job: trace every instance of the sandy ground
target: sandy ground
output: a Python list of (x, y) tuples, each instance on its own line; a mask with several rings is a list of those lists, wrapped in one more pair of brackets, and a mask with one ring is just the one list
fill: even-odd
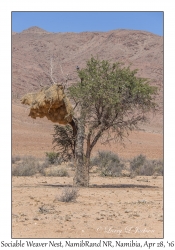
[(62, 202), (57, 199), (61, 194), (64, 187), (72, 185), (72, 177), (13, 177), (12, 184), (13, 189), (12, 202), (12, 237), (15, 238), (159, 238), (163, 237), (163, 193), (162, 186), (163, 184), (162, 177), (136, 177), (132, 179), (128, 177), (122, 178), (105, 178), (99, 177), (92, 173), (89, 188), (80, 188), (78, 197), (76, 202)]
[[(73, 184), (73, 174), (68, 177), (46, 177), (42, 176), (26, 177), (12, 177), (12, 237), (15, 238), (163, 238), (163, 177), (136, 177), (131, 179), (130, 177), (116, 178), (103, 178), (92, 172), (91, 175), (89, 188), (80, 188), (78, 197), (76, 202), (65, 203), (58, 200), (63, 188)], [(12, 155), (30, 155), (38, 157), (45, 157), (45, 152), (52, 152), (52, 144), (53, 124), (45, 119), (40, 119), (32, 120), (28, 115), (28, 110), (17, 102), (13, 102), (12, 107)], [(140, 154), (144, 154), (151, 159), (163, 159), (163, 136), (161, 127), (151, 127), (147, 126), (144, 130), (132, 133), (129, 137), (130, 141), (125, 141), (125, 148), (118, 144), (113, 144), (110, 146), (103, 146), (99, 144), (95, 147), (94, 154), (99, 150), (110, 150), (116, 153), (121, 157), (129, 159)]]

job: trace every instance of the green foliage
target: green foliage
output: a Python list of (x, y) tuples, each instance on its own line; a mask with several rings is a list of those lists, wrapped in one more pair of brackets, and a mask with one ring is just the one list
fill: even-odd
[[(137, 77), (137, 70), (131, 70), (130, 67), (125, 67), (119, 63), (110, 63), (104, 60), (101, 61), (92, 57), (87, 63), (86, 68), (79, 70), (78, 73), (80, 81), (68, 88), (69, 97), (75, 102), (76, 106), (74, 113), (74, 115), (81, 114), (88, 128), (87, 133), (92, 140), (91, 150), (100, 137), (107, 131), (115, 132), (116, 139), (121, 139), (128, 134), (130, 130), (137, 129), (138, 123), (146, 121), (146, 112), (156, 110), (155, 96), (157, 93), (157, 88), (150, 85), (148, 79)], [(109, 133), (108, 142), (111, 134), (115, 133)]]
[(59, 151), (59, 155), (62, 160), (64, 161), (68, 161), (73, 157), (74, 157), (75, 152), (73, 151), (75, 150), (74, 145), (75, 137), (74, 139), (72, 127), (69, 125), (62, 126), (60, 125), (55, 125), (54, 128), (53, 140), (52, 142), (54, 145), (54, 149), (56, 149)]
[(102, 176), (114, 176), (112, 177), (120, 176), (122, 170), (124, 166), (120, 161), (119, 156), (111, 152), (105, 151), (99, 151), (97, 156), (91, 160), (91, 161), (90, 165), (93, 166), (98, 166), (98, 167), (100, 171)]
[(82, 80), (69, 88), (70, 96), (74, 97), (87, 111), (94, 111), (92, 107), (94, 107), (99, 104), (101, 108), (105, 107), (109, 108), (112, 114), (114, 108), (118, 112), (123, 112), (123, 110), (131, 110), (134, 108), (145, 110), (155, 107), (153, 96), (156, 92), (156, 88), (149, 85), (149, 83), (147, 79), (136, 77), (137, 70), (132, 70), (128, 67), (124, 67), (119, 63), (115, 63), (111, 64), (107, 61), (104, 60), (100, 61), (92, 57), (87, 63), (86, 68), (78, 71), (79, 77)]
[(55, 152), (46, 152), (46, 156), (49, 163), (52, 164), (60, 164), (61, 162), (60, 157), (59, 159), (59, 154)]

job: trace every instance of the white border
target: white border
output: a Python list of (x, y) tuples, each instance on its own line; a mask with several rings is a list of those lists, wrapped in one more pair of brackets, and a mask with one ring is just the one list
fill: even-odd
[(175, 90), (174, 74), (175, 70), (174, 61), (174, 43), (175, 45), (174, 36), (174, 8), (173, 1), (129, 1), (110, 1), (106, 2), (90, 1), (55, 1), (39, 1), (7, 0), (1, 2), (0, 25), (0, 33), (1, 37), (0, 42), (0, 48), (2, 49), (0, 58), (1, 62), (1, 75), (1, 96), (0, 100), (1, 118), (0, 140), (1, 148), (0, 166), (1, 170), (0, 177), (0, 239), (11, 241), (11, 220), (10, 216), (11, 212), (11, 134), (11, 11), (51, 11), (56, 10), (63, 11), (164, 11), (165, 24), (164, 28), (165, 42), (165, 84), (164, 93), (165, 99), (164, 105), (165, 109), (164, 122), (165, 127), (164, 127), (165, 169), (164, 196), (165, 208), (165, 222), (164, 226), (165, 230), (164, 234), (165, 240), (173, 241), (174, 237), (175, 210), (174, 195), (175, 186), (174, 147), (175, 142), (174, 137), (175, 114), (174, 110)]

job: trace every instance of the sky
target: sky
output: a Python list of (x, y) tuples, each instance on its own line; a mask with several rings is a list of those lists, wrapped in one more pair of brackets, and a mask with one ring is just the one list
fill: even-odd
[(37, 26), (49, 32), (72, 32), (97, 31), (107, 31), (119, 29), (126, 29), (147, 31), (153, 33), (157, 35), (163, 36), (163, 12), (108, 12), (110, 11), (104, 12), (72, 12), (39, 12), (12, 12), (12, 31), (16, 32), (20, 32), (33, 26)]

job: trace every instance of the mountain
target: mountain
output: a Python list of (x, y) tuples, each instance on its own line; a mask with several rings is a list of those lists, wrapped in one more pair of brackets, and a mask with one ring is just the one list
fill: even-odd
[(69, 84), (77, 80), (77, 75), (76, 68), (77, 64), (81, 68), (85, 66), (87, 61), (92, 55), (101, 59), (106, 59), (112, 62), (116, 61), (123, 62), (126, 66), (131, 65), (131, 69), (138, 69), (138, 76), (150, 79), (150, 83), (158, 87), (159, 89), (159, 95), (157, 99), (162, 112), (163, 110), (163, 37), (144, 31), (119, 29), (106, 32), (87, 32), (75, 33), (71, 32), (63, 33), (54, 33), (48, 32), (38, 27), (30, 27), (29, 29), (25, 30), (20, 33), (16, 33), (12, 35), (12, 87), (13, 95), (21, 96), (30, 91), (34, 91), (39, 89), (41, 85), (46, 85), (50, 84), (49, 79), (51, 61), (52, 59), (52, 69), (55, 82), (59, 82), (64, 81), (67, 74), (69, 75)]
[(37, 33), (44, 34), (49, 33), (43, 29), (36, 26), (32, 26), (34, 27), (31, 27), (27, 29), (22, 31), (22, 34), (31, 33)]

